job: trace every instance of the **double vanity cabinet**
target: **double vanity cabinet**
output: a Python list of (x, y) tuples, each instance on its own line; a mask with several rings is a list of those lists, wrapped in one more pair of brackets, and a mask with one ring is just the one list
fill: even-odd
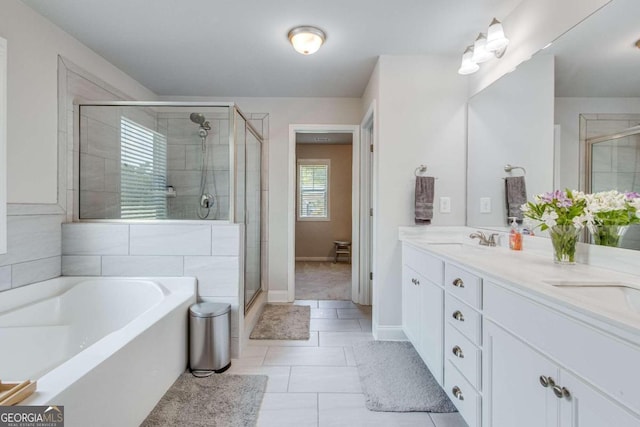
[[(534, 264), (545, 265), (546, 259), (530, 255), (512, 254), (501, 248), (482, 249), (459, 244), (434, 244), (416, 243), (407, 238), (402, 244), (402, 316), (404, 332), (470, 427), (535, 427), (552, 426), (595, 427), (640, 427), (640, 315), (637, 329), (609, 321), (600, 313), (591, 313), (588, 308), (595, 300), (579, 300), (572, 305), (571, 294), (558, 291), (559, 298), (553, 298), (553, 285), (541, 284), (542, 293), (531, 287), (535, 278), (516, 283), (514, 272), (532, 275), (538, 270)], [(549, 274), (566, 274), (562, 267), (554, 266), (549, 258)], [(509, 265), (501, 276), (501, 255)]]

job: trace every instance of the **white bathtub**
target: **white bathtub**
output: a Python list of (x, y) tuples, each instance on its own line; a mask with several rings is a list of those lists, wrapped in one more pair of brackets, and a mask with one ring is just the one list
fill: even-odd
[(62, 277), (0, 293), (0, 380), (38, 379), (38, 391), (22, 404), (33, 405), (50, 404), (65, 405), (65, 426), (138, 426), (187, 365), (188, 307), (196, 301), (196, 282), (194, 278), (114, 278)]

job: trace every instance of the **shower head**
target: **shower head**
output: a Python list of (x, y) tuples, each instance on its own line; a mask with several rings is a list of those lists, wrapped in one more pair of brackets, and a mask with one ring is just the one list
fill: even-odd
[(202, 126), (205, 122), (205, 118), (203, 114), (201, 113), (191, 113), (190, 116), (190, 120), (193, 122)]

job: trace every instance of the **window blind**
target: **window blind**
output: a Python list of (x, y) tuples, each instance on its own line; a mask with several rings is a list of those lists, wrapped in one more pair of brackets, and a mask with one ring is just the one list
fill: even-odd
[(123, 116), (121, 120), (121, 218), (138, 219), (165, 219), (167, 214), (166, 202), (167, 144), (166, 136), (151, 130)]
[(299, 164), (299, 218), (328, 218), (328, 182), (329, 178), (328, 173), (330, 167), (326, 164)]

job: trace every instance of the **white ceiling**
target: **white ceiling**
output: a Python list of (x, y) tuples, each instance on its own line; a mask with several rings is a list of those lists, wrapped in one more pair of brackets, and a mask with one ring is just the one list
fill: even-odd
[(555, 93), (557, 97), (640, 97), (640, 50), (634, 44), (640, 37), (640, 0), (614, 0), (554, 42), (545, 52), (555, 55), (556, 84)]
[[(257, 0), (22, 0), (28, 5), (58, 25), (158, 95), (213, 96), (266, 96), (361, 97), (378, 56), (384, 54), (431, 54), (460, 55), (480, 31), (485, 31), (492, 17), (505, 18), (521, 0)], [(296, 25), (315, 25), (327, 32), (327, 41), (317, 54), (302, 57), (288, 44), (287, 32)]]

